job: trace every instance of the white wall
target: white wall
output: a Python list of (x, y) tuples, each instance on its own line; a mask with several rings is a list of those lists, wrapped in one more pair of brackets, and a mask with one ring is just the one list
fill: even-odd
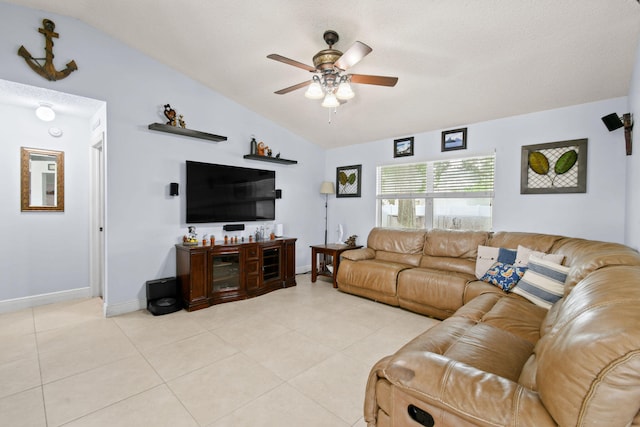
[[(175, 245), (186, 231), (184, 197), (169, 197), (168, 183), (179, 182), (184, 195), (185, 175), (185, 159), (275, 170), (277, 188), (282, 189), (283, 199), (276, 201), (276, 221), (284, 224), (286, 236), (298, 237), (296, 261), (299, 270), (305, 270), (310, 263), (309, 245), (322, 240), (324, 227), (324, 200), (318, 192), (324, 169), (324, 150), (177, 72), (74, 19), (11, 5), (0, 2), (0, 14), (3, 18), (0, 35), (0, 78), (107, 101), (107, 286), (106, 296), (107, 312), (113, 314), (138, 308), (145, 298), (144, 284), (148, 280), (175, 275)], [(32, 72), (16, 53), (21, 43), (34, 54), (44, 43), (37, 29), (45, 17), (53, 20), (60, 35), (55, 45), (56, 65), (61, 68), (70, 59), (76, 60), (79, 69), (64, 80), (50, 83)], [(189, 128), (226, 136), (229, 141), (217, 143), (154, 132), (147, 129), (149, 123), (163, 121), (162, 106), (169, 102), (185, 119)], [(299, 160), (297, 165), (283, 165), (246, 160), (241, 157), (249, 152), (249, 141), (252, 134), (281, 153), (283, 158)], [(5, 168), (17, 160), (0, 145), (0, 160)], [(24, 265), (30, 261), (16, 253), (5, 259), (10, 263)], [(8, 205), (2, 212), (2, 219), (15, 213), (20, 205)], [(199, 227), (197, 231), (221, 235), (220, 227)], [(2, 281), (0, 287), (11, 287), (9, 283)], [(38, 238), (47, 239), (46, 232)], [(255, 225), (247, 224), (250, 231)]]
[[(634, 141), (633, 154), (626, 159), (627, 165), (627, 174), (626, 179), (628, 183), (626, 197), (627, 201), (626, 212), (626, 219), (625, 242), (628, 245), (636, 249), (640, 249), (640, 136), (640, 125), (636, 124), (634, 131)], [(639, 44), (636, 56), (635, 66), (633, 71), (630, 91), (629, 96), (629, 104), (628, 109), (632, 114), (636, 121), (640, 120), (640, 44)], [(618, 114), (626, 113), (627, 111), (618, 110)], [(623, 132), (619, 129), (618, 134)], [(623, 138), (620, 134), (618, 138)]]
[[(60, 138), (53, 138), (47, 133), (51, 124), (36, 119), (33, 108), (13, 106), (0, 102), (0, 115), (2, 122), (0, 129), (0, 156), (2, 164), (0, 168), (0, 182), (3, 182), (1, 217), (3, 243), (0, 247), (0, 269), (3, 273), (0, 282), (0, 301), (80, 289), (89, 287), (89, 265), (88, 248), (89, 220), (88, 209), (89, 143), (90, 128), (87, 120), (58, 113), (55, 124), (66, 131)], [(65, 212), (20, 212), (20, 151), (21, 147), (63, 151), (65, 158)]]
[[(331, 198), (329, 218), (330, 240), (335, 240), (337, 224), (343, 224), (346, 236), (357, 233), (359, 242), (364, 244), (369, 231), (375, 224), (376, 166), (386, 164), (403, 163), (496, 153), (496, 178), (493, 217), (494, 230), (525, 231), (538, 232), (618, 242), (624, 242), (625, 200), (625, 152), (623, 138), (618, 132), (609, 133), (600, 119), (604, 114), (626, 109), (627, 99), (623, 97), (598, 102), (468, 125), (468, 138), (467, 150), (441, 153), (441, 131), (415, 134), (414, 157), (393, 158), (393, 139), (330, 150), (327, 154), (325, 176), (335, 181), (335, 167), (362, 163), (362, 198)], [(520, 195), (520, 164), (521, 146), (574, 139), (588, 138), (588, 159), (587, 194)], [(402, 119), (390, 116), (390, 120)], [(398, 138), (413, 135), (397, 135)]]

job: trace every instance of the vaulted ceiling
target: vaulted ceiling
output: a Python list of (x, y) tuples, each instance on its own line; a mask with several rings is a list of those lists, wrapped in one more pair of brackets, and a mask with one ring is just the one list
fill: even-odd
[[(319, 2), (292, 0), (233, 1), (171, 0), (11, 0), (7, 2), (76, 18), (166, 64), (316, 144), (328, 148), (461, 126), (488, 120), (627, 95), (640, 31), (640, 6), (636, 0), (386, 0), (326, 0)], [(327, 47), (321, 35), (329, 28), (339, 33), (341, 39), (334, 47), (344, 52), (357, 40), (371, 46), (374, 51), (349, 70), (353, 73), (396, 76), (400, 79), (394, 88), (353, 84), (356, 97), (333, 112), (304, 97), (304, 88), (281, 96), (273, 92), (311, 78), (310, 72), (265, 58), (272, 52), (311, 65), (313, 54)]]

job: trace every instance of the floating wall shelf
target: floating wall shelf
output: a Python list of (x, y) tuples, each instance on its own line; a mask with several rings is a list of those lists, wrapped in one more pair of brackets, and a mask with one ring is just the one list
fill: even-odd
[(246, 159), (263, 161), (270, 162), (286, 164), (297, 164), (298, 162), (294, 160), (291, 160), (266, 156), (248, 154), (243, 156)]
[(162, 132), (175, 134), (190, 137), (218, 142), (221, 141), (226, 141), (228, 137), (203, 132), (159, 123), (153, 123), (148, 126), (149, 129)]

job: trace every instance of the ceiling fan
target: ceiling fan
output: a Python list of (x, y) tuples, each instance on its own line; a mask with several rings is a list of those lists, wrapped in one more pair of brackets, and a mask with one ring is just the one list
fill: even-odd
[(354, 97), (354, 93), (350, 87), (350, 83), (365, 84), (394, 87), (398, 81), (398, 77), (393, 77), (345, 73), (348, 69), (356, 64), (372, 51), (372, 48), (361, 42), (357, 41), (344, 53), (332, 48), (339, 40), (339, 34), (332, 30), (326, 30), (323, 37), (329, 48), (319, 51), (313, 58), (314, 67), (276, 54), (269, 54), (267, 58), (304, 69), (314, 74), (312, 79), (277, 91), (274, 93), (282, 95), (304, 87), (309, 86), (304, 95), (309, 99), (323, 99), (322, 106), (330, 108), (334, 108), (340, 105), (340, 101), (345, 101)]

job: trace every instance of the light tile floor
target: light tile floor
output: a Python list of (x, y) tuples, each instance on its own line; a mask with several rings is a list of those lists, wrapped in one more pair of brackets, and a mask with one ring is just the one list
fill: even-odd
[(154, 317), (144, 310), (108, 319), (102, 318), (102, 299), (90, 299), (54, 304), (0, 315), (0, 425), (13, 427), (92, 426), (205, 426), (209, 427), (278, 426), (364, 427), (363, 403), (366, 380), (372, 364), (438, 322), (429, 318), (337, 291), (322, 277), (312, 285), (309, 275), (298, 275), (297, 286), (247, 300), (219, 305), (191, 313), (185, 311)]

